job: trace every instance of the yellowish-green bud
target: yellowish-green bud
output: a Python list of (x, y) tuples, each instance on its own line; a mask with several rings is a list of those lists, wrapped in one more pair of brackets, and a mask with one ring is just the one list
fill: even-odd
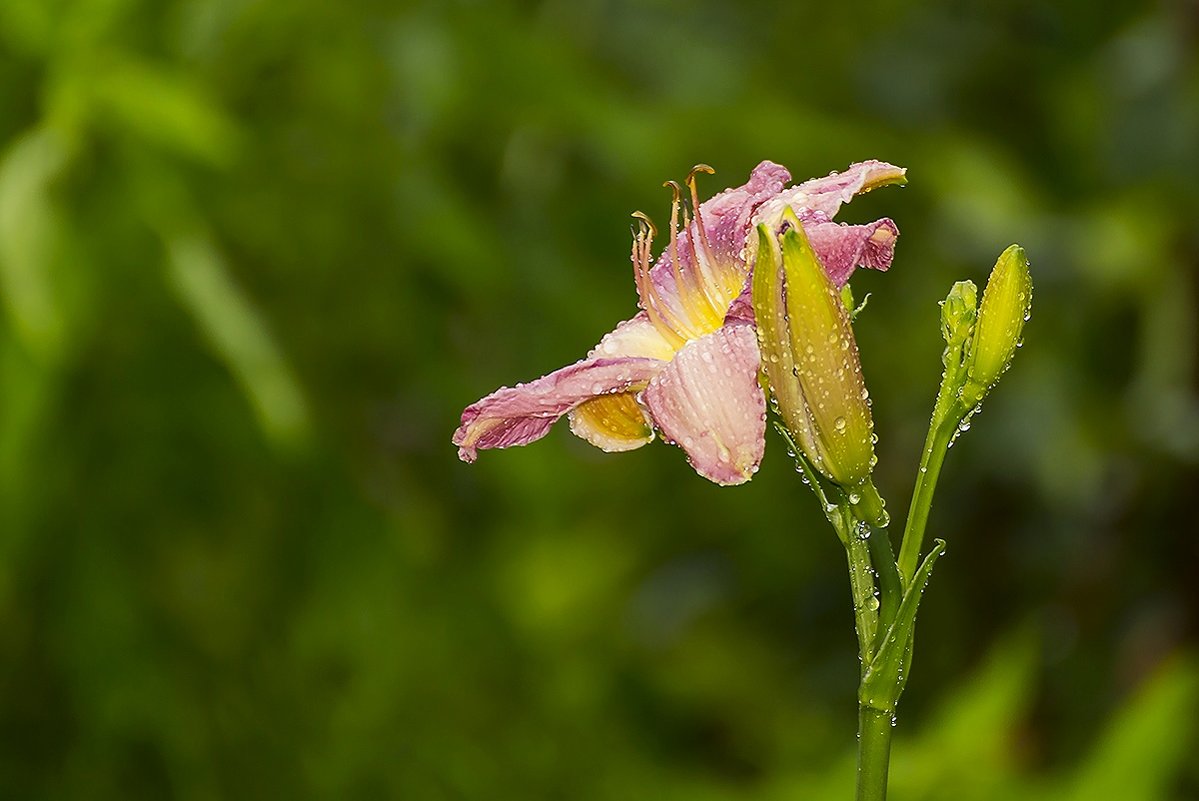
[(1028, 261), (1023, 248), (1013, 244), (1000, 255), (986, 286), (971, 340), (966, 381), (961, 394), (963, 402), (970, 406), (980, 401), (1008, 367), (1014, 353), (1020, 342), (1023, 326), (1030, 314), (1032, 287)]
[(872, 420), (854, 336), (840, 290), (831, 282), (794, 214), (785, 216), (785, 231), (780, 238), (767, 225), (759, 225), (757, 260), (754, 272), (752, 295), (765, 374), (780, 417), (795, 442), (815, 469), (854, 496), (874, 492), (868, 483), (874, 462)]
[(956, 282), (941, 305), (942, 334), (950, 349), (957, 349), (964, 345), (971, 336), (977, 316), (977, 287), (971, 280)]

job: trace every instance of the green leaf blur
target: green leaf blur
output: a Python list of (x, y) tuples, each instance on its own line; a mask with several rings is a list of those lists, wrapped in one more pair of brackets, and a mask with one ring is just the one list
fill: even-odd
[(1191, 3), (791, 3), (512, 1), (5, 0), (0, 10), (0, 798), (125, 799), (843, 799), (852, 792), (857, 651), (840, 547), (772, 432), (762, 470), (747, 486), (725, 490), (697, 478), (671, 446), (606, 456), (558, 429), (535, 447), (483, 453), (475, 466), (460, 464), (448, 440), (462, 408), (486, 393), (578, 359), (636, 304), (628, 256), (630, 211), (666, 217), (666, 180), (708, 162), (714, 187), (739, 184), (761, 158), (785, 163), (800, 180), (871, 157), (908, 167), (909, 187), (855, 199), (845, 221), (893, 217), (902, 232), (890, 274), (857, 274), (853, 294), (873, 299), (854, 324), (879, 439), (874, 480), (893, 510), (905, 508), (942, 363), (938, 302), (957, 279), (983, 284), (997, 252), (1018, 240), (1031, 259), (1038, 304), (1012, 368), (949, 456), (928, 535), (950, 541), (921, 614), (915, 672), (899, 706), (891, 792), (898, 799), (1185, 799), (1199, 797), (1194, 494), (1199, 482), (1199, 58)]

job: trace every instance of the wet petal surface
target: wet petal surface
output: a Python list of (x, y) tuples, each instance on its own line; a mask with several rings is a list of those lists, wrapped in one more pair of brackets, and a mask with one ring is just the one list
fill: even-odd
[[(785, 168), (765, 160), (755, 168), (746, 184), (728, 189), (700, 204), (699, 213), (678, 235), (676, 247), (679, 264), (678, 274), (684, 278), (685, 286), (678, 285), (672, 249), (664, 249), (648, 273), (656, 294), (667, 308), (668, 315), (680, 321), (680, 333), (683, 339), (691, 339), (716, 330), (722, 323), (730, 305), (747, 284), (749, 271), (746, 261), (745, 241), (758, 207), (780, 193), (791, 175)], [(695, 310), (705, 308), (705, 296), (715, 304), (711, 315), (697, 314)]]
[(837, 287), (845, 286), (856, 267), (862, 267), (884, 271), (890, 268), (894, 252), (895, 242), (899, 233), (897, 226), (888, 217), (869, 224), (861, 225), (846, 225), (832, 222), (804, 224), (804, 230), (826, 273)]
[(588, 358), (644, 357), (667, 361), (674, 357), (675, 349), (649, 320), (643, 311), (632, 318), (621, 323), (611, 332), (604, 336), (600, 341), (588, 354)]
[(764, 451), (765, 419), (765, 398), (758, 381), (760, 356), (756, 336), (751, 326), (736, 323), (687, 344), (665, 370), (652, 380), (644, 392), (643, 399), (656, 425), (667, 439), (683, 448), (696, 472), (721, 485), (739, 484), (749, 480), (757, 469)]
[(654, 437), (654, 431), (649, 418), (635, 398), (635, 393), (621, 393), (596, 398), (586, 401), (569, 413), (570, 431), (599, 449), (609, 452), (622, 452), (636, 449), (652, 441)]
[[(619, 452), (635, 449), (653, 440), (654, 434), (651, 421), (634, 397), (635, 393), (629, 392), (602, 396), (584, 402), (569, 412), (570, 429), (572, 433), (604, 451)], [(588, 354), (588, 358), (645, 357), (657, 359), (666, 362), (673, 358), (675, 350), (643, 312), (622, 323), (610, 333)]]
[(755, 222), (766, 222), (769, 226), (780, 222), (784, 208), (790, 206), (802, 221), (826, 222), (836, 216), (842, 205), (849, 202), (855, 196), (885, 185), (904, 182), (906, 170), (884, 162), (872, 160), (853, 164), (843, 172), (835, 172), (825, 177), (806, 181), (782, 192), (760, 207)]
[(501, 448), (526, 444), (543, 437), (560, 417), (590, 399), (628, 391), (644, 385), (664, 367), (664, 361), (643, 357), (587, 359), (525, 384), (502, 388), (465, 409), (452, 439), (459, 449), (459, 457), (466, 462), (475, 461), (478, 449)]

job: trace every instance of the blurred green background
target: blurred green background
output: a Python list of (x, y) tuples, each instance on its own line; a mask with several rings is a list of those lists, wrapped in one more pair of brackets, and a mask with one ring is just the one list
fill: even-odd
[(909, 167), (910, 185), (857, 199), (841, 219), (894, 218), (903, 232), (890, 274), (858, 274), (854, 291), (874, 295), (857, 328), (880, 437), (878, 483), (895, 511), (905, 509), (940, 367), (937, 302), (960, 277), (982, 282), (999, 251), (1016, 240), (1031, 254), (1037, 293), (1024, 349), (967, 436), (950, 453), (930, 532), (951, 542), (922, 610), (914, 674), (902, 706), (893, 766), (894, 799), (1199, 799), (1199, 580), (1194, 502), (1199, 466), (1199, 11), (1194, 1), (797, 4), (590, 0), (392, 3), (381, 0), (4, 0), (0, 23), (0, 797), (18, 799), (846, 799), (852, 791), (857, 656), (843, 553), (772, 431), (762, 472), (747, 486), (723, 490), (693, 475), (678, 450), (659, 443), (628, 455), (603, 455), (559, 428), (539, 444), (459, 463), (449, 440), (462, 407), (494, 389), (574, 361), (634, 308), (628, 213), (642, 208), (664, 223), (670, 194), (659, 185), (703, 161), (718, 169), (701, 193), (740, 183), (761, 158), (784, 162), (800, 180), (873, 157)]

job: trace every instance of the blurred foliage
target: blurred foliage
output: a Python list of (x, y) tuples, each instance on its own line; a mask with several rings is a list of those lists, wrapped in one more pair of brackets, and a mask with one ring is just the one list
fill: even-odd
[(802, 179), (872, 156), (909, 167), (910, 186), (855, 200), (845, 220), (893, 216), (903, 232), (892, 273), (855, 279), (856, 294), (875, 293), (857, 328), (880, 437), (878, 486), (904, 509), (940, 366), (936, 300), (960, 277), (981, 281), (1002, 247), (1019, 240), (1032, 256), (1037, 298), (1024, 349), (971, 431), (950, 454), (931, 528), (951, 544), (925, 606), (893, 764), (895, 799), (1177, 799), (1198, 797), (1194, 492), (1199, 488), (1199, 181), (1199, 16), (1193, 1), (793, 4), (591, 0), (402, 2), (294, 0), (5, 0), (0, 10), (0, 788), (3, 798), (844, 799), (852, 783), (855, 644), (840, 549), (773, 438), (761, 474), (745, 488), (722, 490), (694, 476), (677, 450), (663, 445), (610, 457), (557, 430), (545, 442), (460, 465), (448, 440), (461, 408), (486, 392), (575, 360), (634, 307), (626, 214), (639, 207), (663, 219), (669, 198), (659, 184), (704, 161), (719, 171), (701, 190), (739, 183), (760, 158), (780, 160)]

